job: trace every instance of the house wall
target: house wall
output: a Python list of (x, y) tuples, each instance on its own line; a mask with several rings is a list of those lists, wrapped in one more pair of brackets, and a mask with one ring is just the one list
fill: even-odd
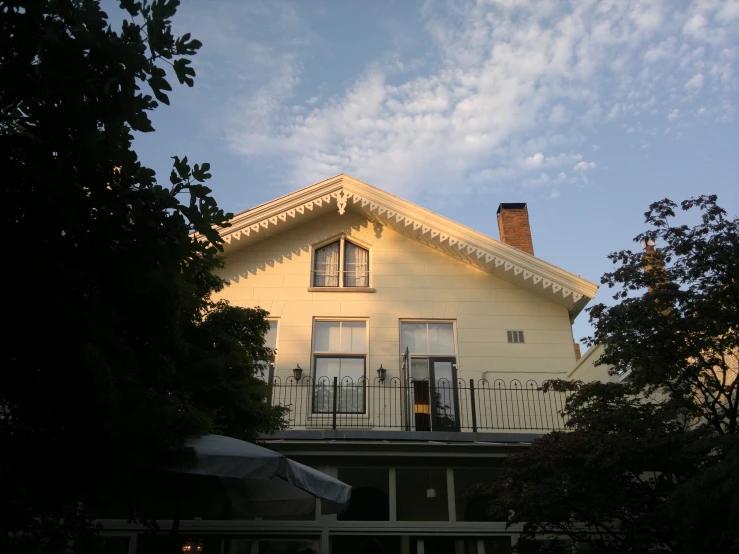
[[(465, 379), (535, 380), (539, 382), (552, 377), (563, 377), (575, 364), (568, 310), (498, 278), (450, 257), (356, 213), (348, 212), (343, 215), (330, 214), (228, 255), (222, 275), (230, 283), (218, 296), (238, 306), (263, 308), (279, 321), (278, 350), (275, 375), (285, 380), (297, 363), (307, 371), (312, 366), (311, 343), (313, 317), (368, 317), (369, 339), (368, 377), (374, 377), (374, 370), (382, 364), (388, 371), (388, 378), (400, 376), (400, 319), (448, 319), (455, 322), (459, 377)], [(310, 292), (311, 246), (343, 232), (370, 247), (371, 285), (377, 292)], [(510, 329), (525, 331), (525, 344), (508, 344), (506, 332)]]
[(576, 380), (580, 380), (587, 383), (595, 381), (604, 382), (618, 382), (618, 376), (614, 375), (609, 375), (610, 366), (605, 364), (596, 366), (595, 362), (603, 355), (603, 347), (600, 343), (588, 349), (572, 370), (567, 376), (567, 379)]

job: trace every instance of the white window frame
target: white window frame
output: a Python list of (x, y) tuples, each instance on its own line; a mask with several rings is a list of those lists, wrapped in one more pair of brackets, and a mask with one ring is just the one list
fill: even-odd
[(456, 319), (450, 319), (446, 318), (442, 319), (425, 318), (421, 319), (408, 319), (404, 318), (399, 320), (398, 331), (400, 354), (400, 362), (402, 366), (402, 360), (405, 350), (403, 345), (402, 332), (402, 325), (408, 323), (422, 323), (429, 324), (433, 323), (446, 324), (452, 324), (454, 345), (455, 352), (451, 353), (427, 354), (409, 352), (410, 358), (439, 358), (454, 357), (456, 361), (457, 366), (459, 365), (457, 323)]
[(266, 379), (265, 382), (271, 387), (273, 386), (275, 373), (277, 364), (279, 344), (279, 336), (281, 327), (280, 318), (272, 317), (268, 317), (264, 319), (270, 323), (277, 323), (277, 331), (275, 335), (275, 344), (273, 360), (272, 362), (267, 362), (268, 366)]
[[(371, 246), (353, 237), (348, 237), (343, 233), (315, 244), (311, 246), (311, 261), (309, 291), (317, 292), (336, 291), (349, 292), (353, 291), (360, 292), (372, 292), (376, 291), (372, 287), (372, 273), (371, 269), (372, 259)], [(339, 241), (339, 283), (337, 287), (315, 285), (316, 261), (316, 254), (317, 250)], [(347, 241), (355, 246), (362, 248), (368, 252), (368, 277), (367, 281), (368, 285), (365, 287), (344, 286), (345, 260), (345, 247)]]
[(311, 355), (311, 376), (313, 380), (312, 388), (311, 413), (318, 415), (324, 415), (331, 412), (316, 411), (315, 406), (315, 393), (318, 380), (317, 373), (317, 358), (361, 358), (363, 355), (355, 352), (340, 352), (318, 351), (315, 349), (316, 345), (316, 322), (365, 322), (365, 342), (366, 348), (364, 355), (364, 410), (361, 412), (347, 412), (337, 411), (337, 413), (348, 415), (368, 415), (368, 392), (367, 388), (370, 357), (370, 323), (368, 317), (314, 317), (312, 324)]
[[(459, 351), (457, 328), (457, 322), (455, 319), (411, 318), (407, 319), (403, 318), (398, 321), (399, 345), (400, 350), (399, 357), (399, 366), (402, 380), (409, 385), (411, 378), (411, 365), (413, 359), (420, 359), (428, 361), (429, 378), (433, 375), (431, 366), (434, 360), (453, 359), (452, 365), (453, 371), (456, 377), (452, 384), (454, 388), (455, 399), (457, 403), (455, 414), (455, 420), (459, 425), (461, 405), (459, 403), (458, 381), (461, 380), (458, 350)], [(403, 372), (405, 349), (402, 336), (402, 326), (407, 323), (414, 324), (424, 323), (425, 324), (452, 324), (454, 351), (453, 353), (414, 353), (409, 351), (408, 364)], [(412, 389), (408, 388), (408, 393), (410, 395), (403, 400), (413, 406)], [(415, 430), (415, 425), (411, 423), (413, 430)]]

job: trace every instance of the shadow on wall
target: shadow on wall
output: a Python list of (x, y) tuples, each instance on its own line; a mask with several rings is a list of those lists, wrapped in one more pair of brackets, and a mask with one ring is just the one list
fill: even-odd
[[(242, 259), (235, 263), (229, 264), (217, 274), (231, 283), (238, 283), (242, 279), (248, 279), (250, 275), (254, 276), (267, 271), (267, 267), (274, 268), (276, 264), (283, 264), (286, 260), (291, 261), (297, 258), (305, 257), (306, 262), (310, 262), (310, 249), (311, 245), (327, 240), (340, 234), (355, 236), (358, 240), (373, 243), (370, 234), (374, 235), (374, 239), (381, 239), (384, 229), (383, 225), (357, 213), (354, 218), (349, 218), (345, 215), (340, 219), (336, 218), (329, 222), (323, 217), (306, 224), (268, 238), (255, 244), (257, 246), (278, 242), (279, 246), (265, 250), (259, 250), (252, 259)], [(288, 236), (293, 245), (286, 248), (284, 237)], [(238, 257), (239, 253), (234, 253), (230, 257)], [(369, 230), (372, 223), (372, 233)]]

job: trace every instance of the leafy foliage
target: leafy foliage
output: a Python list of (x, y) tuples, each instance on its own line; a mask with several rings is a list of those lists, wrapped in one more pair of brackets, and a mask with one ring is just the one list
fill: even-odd
[(737, 432), (737, 364), (739, 321), (739, 220), (730, 218), (711, 195), (682, 202), (683, 210), (699, 209), (702, 217), (698, 226), (671, 225), (677, 206), (668, 199), (652, 204), (645, 215), (649, 230), (635, 238), (637, 242), (654, 240), (663, 247), (656, 251), (615, 253), (610, 256), (618, 268), (604, 276), (601, 282), (617, 289), (614, 306), (596, 305), (589, 312), (596, 333), (587, 341), (604, 345), (599, 363), (609, 365), (611, 373), (627, 377), (623, 383), (548, 382), (548, 389), (571, 391), (565, 410), (570, 430), (542, 436), (525, 452), (510, 459), (503, 478), (484, 492), (495, 509), (507, 511), (509, 524), (523, 524), (521, 552), (534, 541), (554, 537), (570, 539), (574, 548), (600, 553), (713, 552), (739, 552), (739, 436)]
[(153, 132), (148, 113), (169, 100), (169, 70), (180, 83), (192, 86), (195, 74), (189, 59), (201, 45), (188, 34), (175, 38), (171, 24), (178, 0), (121, 1), (128, 17), (116, 33), (96, 0), (50, 0), (42, 2), (4, 2), (0, 7), (0, 170), (5, 177), (6, 200), (1, 206), (7, 237), (25, 248), (6, 263), (6, 317), (0, 397), (0, 488), (5, 495), (0, 519), (0, 541), (20, 530), (30, 550), (41, 548), (34, 540), (43, 535), (47, 551), (65, 550), (70, 539), (81, 549), (80, 531), (89, 527), (83, 504), (110, 475), (125, 475), (130, 468), (186, 458), (185, 438), (214, 431), (249, 440), (280, 426), (281, 412), (265, 403), (268, 387), (256, 377), (258, 362), (271, 354), (264, 346), (265, 311), (231, 307), (210, 298), (226, 284), (213, 272), (222, 266), (221, 241), (215, 226), (226, 227), (231, 216), (219, 208), (205, 183), (210, 177), (208, 164), (191, 165), (186, 158), (175, 157), (168, 187), (157, 183), (154, 172), (140, 163), (132, 146), (133, 132)]
[[(587, 342), (604, 344), (604, 354), (597, 362), (612, 366), (612, 372), (632, 371), (630, 380), (648, 392), (661, 391), (695, 418), (712, 426), (720, 434), (737, 433), (739, 409), (737, 369), (739, 365), (739, 245), (739, 219), (730, 217), (717, 205), (715, 196), (702, 196), (682, 203), (682, 210), (700, 209), (701, 223), (692, 228), (685, 225), (669, 226), (677, 206), (668, 199), (652, 204), (644, 216), (651, 229), (636, 237), (637, 241), (656, 239), (665, 244), (659, 251), (644, 254), (625, 251), (611, 254), (610, 259), (621, 266), (602, 278), (603, 283), (619, 289), (614, 297), (622, 300), (615, 306), (595, 305), (590, 312), (591, 321), (595, 324), (595, 333)], [(645, 295), (629, 297), (630, 291), (649, 288)]]

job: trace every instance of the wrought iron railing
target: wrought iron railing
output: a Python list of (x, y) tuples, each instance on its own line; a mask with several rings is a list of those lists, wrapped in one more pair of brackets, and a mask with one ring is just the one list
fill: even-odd
[(425, 431), (538, 431), (565, 430), (567, 421), (563, 414), (567, 393), (543, 390), (536, 382), (514, 380), (507, 383), (501, 380), (457, 381), (402, 380), (398, 378), (370, 381), (322, 377), (316, 382), (309, 376), (297, 381), (291, 377), (283, 381), (278, 376), (272, 383), (272, 404), (286, 407), (285, 421), (287, 429), (359, 429)]

